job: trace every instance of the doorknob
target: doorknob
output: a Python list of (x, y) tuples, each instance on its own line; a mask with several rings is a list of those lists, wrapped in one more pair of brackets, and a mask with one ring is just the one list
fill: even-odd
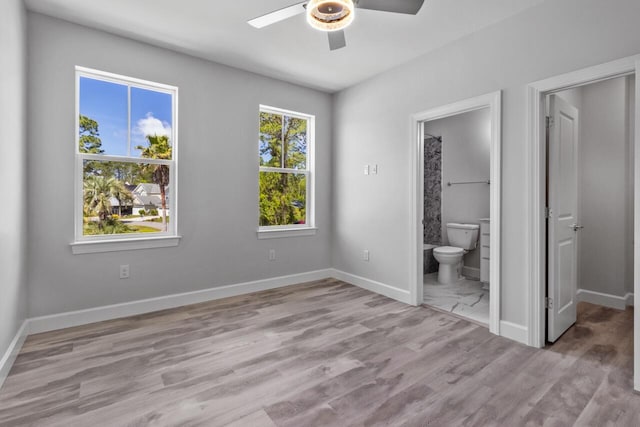
[(568, 227), (573, 228), (574, 231), (577, 231), (584, 228), (585, 227), (577, 224), (572, 224)]

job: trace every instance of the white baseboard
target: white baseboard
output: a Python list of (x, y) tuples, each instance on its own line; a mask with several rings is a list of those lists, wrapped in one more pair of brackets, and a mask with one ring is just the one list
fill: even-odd
[(136, 315), (229, 297), (261, 291), (333, 277), (331, 269), (327, 269), (303, 273), (212, 288), (198, 291), (176, 294), (141, 300), (45, 316), (37, 317), (29, 319), (29, 330), (31, 334), (44, 332)]
[(407, 290), (399, 289), (386, 284), (348, 273), (336, 269), (332, 269), (332, 277), (337, 279), (368, 290), (388, 297), (403, 303), (411, 304), (410, 292)]
[(8, 374), (17, 356), (27, 335), (45, 332), (130, 316), (179, 307), (186, 305), (204, 302), (292, 285), (330, 278), (334, 278), (388, 297), (410, 305), (410, 291), (396, 288), (380, 282), (375, 281), (334, 269), (324, 269), (315, 271), (218, 287), (202, 290), (122, 303), (32, 318), (25, 320), (6, 353), (0, 361), (0, 387)]
[(20, 327), (2, 358), (0, 360), (0, 388), (1, 388), (9, 373), (18, 354), (19, 353), (26, 338), (29, 333), (29, 321), (25, 320)]
[(632, 293), (627, 293), (626, 298), (625, 296), (626, 302), (626, 306), (634, 306), (634, 294)]
[(463, 266), (462, 271), (463, 276), (464, 276), (471, 279), (479, 280), (480, 278), (480, 269), (478, 268)]
[(513, 323), (506, 321), (500, 321), (500, 336), (516, 341), (523, 344), (528, 345), (528, 328), (524, 326)]
[(616, 309), (623, 310), (629, 305), (633, 305), (633, 294), (629, 293), (623, 297), (582, 289), (577, 290), (577, 297), (578, 301), (583, 301)]

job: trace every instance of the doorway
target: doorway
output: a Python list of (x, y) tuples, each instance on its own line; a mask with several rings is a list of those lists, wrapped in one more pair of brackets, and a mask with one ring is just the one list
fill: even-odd
[(554, 343), (578, 320), (578, 303), (582, 301), (621, 310), (632, 304), (633, 286), (633, 137), (635, 93), (635, 76), (629, 75), (609, 79), (553, 93), (547, 95), (547, 228), (547, 342)]
[[(565, 307), (570, 298), (565, 298), (561, 301), (547, 301), (547, 274), (549, 267), (547, 260), (547, 245), (555, 245), (560, 242), (547, 242), (547, 182), (546, 112), (547, 96), (569, 89), (624, 76), (637, 75), (636, 70), (640, 69), (640, 55), (619, 60), (535, 82), (528, 85), (527, 127), (529, 150), (527, 162), (529, 172), (528, 183), (529, 192), (528, 243), (529, 310), (528, 343), (536, 347), (544, 347), (547, 341), (547, 302), (556, 307)], [(635, 129), (629, 129), (634, 162), (633, 173), (633, 274), (634, 303), (640, 292), (640, 253), (638, 245), (640, 241), (640, 174), (639, 149), (640, 117), (638, 89), (636, 86), (634, 108)], [(634, 389), (640, 390), (640, 315), (637, 310), (633, 313), (634, 321)], [(572, 264), (570, 263), (555, 269), (564, 272), (564, 277), (571, 277)], [(576, 225), (578, 234), (582, 224), (577, 221), (567, 225)], [(578, 295), (572, 301), (577, 304)], [(552, 294), (556, 290), (550, 289), (548, 293)], [(577, 267), (574, 274), (577, 281)]]
[(424, 264), (424, 301), (425, 305), (463, 317), (486, 327), (489, 323), (490, 221), (490, 157), (491, 123), (489, 107), (423, 123), (424, 141), (424, 214), (423, 218)]
[[(432, 243), (425, 241), (424, 227), (425, 213), (424, 204), (425, 192), (425, 140), (429, 137), (424, 127), (428, 123), (483, 110), (487, 111), (489, 119), (486, 130), (488, 134), (489, 166), (486, 177), (459, 181), (463, 182), (480, 181), (480, 183), (463, 185), (477, 185), (489, 187), (489, 214), (485, 226), (485, 246), (490, 247), (491, 255), (487, 261), (488, 273), (488, 289), (490, 296), (488, 321), (489, 331), (500, 336), (500, 204), (501, 184), (500, 171), (501, 139), (501, 91), (490, 94), (443, 106), (413, 115), (411, 120), (412, 128), (412, 198), (411, 258), (411, 279), (410, 288), (411, 300), (414, 305), (422, 305), (424, 301), (425, 244)], [(480, 232), (478, 229), (478, 250), (481, 244)], [(448, 182), (460, 182), (452, 179), (443, 184), (448, 187)], [(479, 224), (480, 218), (470, 218)], [(477, 275), (481, 274), (478, 261)], [(432, 135), (435, 139), (437, 141), (439, 135)]]

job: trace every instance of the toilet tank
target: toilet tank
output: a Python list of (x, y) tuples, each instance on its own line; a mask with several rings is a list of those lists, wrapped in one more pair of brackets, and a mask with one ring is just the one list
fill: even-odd
[(467, 250), (472, 250), (476, 248), (478, 240), (480, 226), (477, 224), (447, 223), (447, 233), (450, 246), (461, 248)]

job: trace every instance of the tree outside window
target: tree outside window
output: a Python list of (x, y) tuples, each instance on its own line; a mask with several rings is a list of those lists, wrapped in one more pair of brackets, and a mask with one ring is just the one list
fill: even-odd
[(259, 182), (259, 225), (261, 229), (278, 228), (311, 227), (309, 207), (311, 162), (310, 148), (312, 117), (297, 113), (293, 113), (268, 107), (261, 107), (259, 133), (259, 157), (260, 161)]
[(177, 88), (77, 67), (77, 135), (76, 154), (80, 181), (77, 207), (81, 221), (76, 224), (76, 240), (128, 238), (138, 235), (175, 235), (175, 205), (172, 201), (175, 197), (175, 100)]

